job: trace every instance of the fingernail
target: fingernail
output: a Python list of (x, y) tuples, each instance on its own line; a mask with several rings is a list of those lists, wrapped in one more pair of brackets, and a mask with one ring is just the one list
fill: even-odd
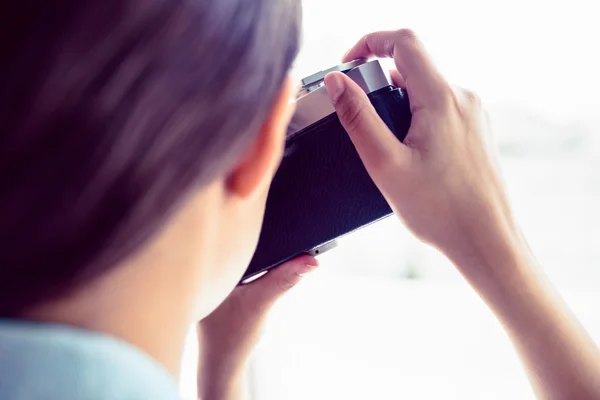
[(304, 265), (299, 269), (298, 274), (300, 276), (304, 276), (310, 274), (313, 270), (317, 268), (319, 264), (318, 260), (312, 258), (308, 260), (307, 260), (305, 265)]
[(335, 74), (328, 74), (325, 78), (325, 83), (326, 89), (329, 95), (332, 102), (336, 103), (339, 98), (345, 90), (345, 85), (343, 80), (340, 75), (333, 73)]
[(312, 257), (310, 257), (306, 259), (306, 263), (308, 266), (312, 266), (314, 267), (319, 266), (319, 262), (316, 258)]

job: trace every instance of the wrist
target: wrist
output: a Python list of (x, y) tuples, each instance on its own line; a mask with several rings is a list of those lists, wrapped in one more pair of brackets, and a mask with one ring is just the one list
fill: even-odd
[(232, 376), (242, 376), (250, 358), (250, 352), (237, 348), (224, 346), (217, 340), (210, 340), (204, 336), (199, 335), (198, 345), (199, 349), (198, 360), (199, 370), (205, 374), (210, 375), (212, 379), (220, 379), (220, 377), (225, 375)]
[(237, 371), (214, 371), (208, 367), (203, 370), (198, 372), (198, 397), (203, 400), (238, 398), (244, 398), (241, 394), (246, 391), (246, 379), (245, 369)]
[(461, 235), (451, 246), (447, 246), (444, 253), (479, 294), (488, 302), (495, 303), (505, 301), (507, 296), (511, 296), (517, 288), (536, 280), (535, 260), (527, 244), (520, 231), (511, 224), (507, 223), (493, 223), (483, 227), (469, 235)]
[(246, 346), (232, 346), (224, 339), (223, 335), (215, 337), (210, 330), (205, 330), (200, 323), (197, 327), (198, 347), (199, 347), (197, 381), (199, 397), (204, 400), (230, 398), (229, 393), (232, 389), (236, 391), (243, 387), (251, 352), (246, 350)]
[(219, 399), (239, 398), (239, 396), (233, 396), (233, 393), (238, 393), (243, 392), (245, 387), (248, 363), (244, 360), (235, 360), (235, 362), (223, 362), (223, 358), (207, 358), (201, 356), (198, 365), (197, 382), (197, 386), (199, 398), (204, 400)]

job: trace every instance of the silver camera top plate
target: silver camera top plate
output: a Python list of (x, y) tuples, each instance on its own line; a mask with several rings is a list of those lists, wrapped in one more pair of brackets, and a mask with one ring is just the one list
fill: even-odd
[(302, 87), (307, 93), (322, 86), (325, 77), (328, 73), (337, 71), (345, 73), (356, 67), (357, 67), (365, 63), (367, 61), (364, 59), (358, 59), (350, 62), (335, 66), (326, 70), (318, 72), (302, 79), (301, 81)]
[(388, 71), (383, 69), (379, 60), (368, 61), (365, 59), (359, 59), (343, 64), (339, 65), (323, 71), (318, 72), (301, 80), (302, 88), (296, 101), (296, 111), (288, 128), (287, 134), (288, 138), (305, 128), (336, 112), (326, 90), (323, 84), (323, 80), (328, 73), (335, 71), (343, 72), (355, 82), (367, 95), (385, 87), (393, 85)]

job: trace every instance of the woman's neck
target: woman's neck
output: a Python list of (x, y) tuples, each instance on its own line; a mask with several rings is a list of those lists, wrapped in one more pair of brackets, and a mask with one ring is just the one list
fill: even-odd
[(25, 318), (38, 321), (60, 323), (108, 335), (127, 342), (143, 351), (167, 368), (174, 377), (178, 377), (183, 350), (187, 333), (194, 320), (194, 310), (191, 306), (195, 299), (185, 295), (191, 291), (173, 284), (174, 274), (164, 276), (166, 268), (155, 268), (147, 263), (143, 269), (132, 266), (119, 268), (70, 295), (37, 307), (25, 314)]

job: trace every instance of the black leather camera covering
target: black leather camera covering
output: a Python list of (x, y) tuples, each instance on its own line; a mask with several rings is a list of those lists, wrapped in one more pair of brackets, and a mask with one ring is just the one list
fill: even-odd
[[(336, 115), (332, 114), (290, 137), (286, 144), (284, 157), (271, 185), (267, 200), (264, 220), (257, 248), (243, 280), (274, 267), (288, 260), (392, 214), (392, 210), (369, 176), (348, 136)], [(390, 86), (369, 94), (370, 100), (379, 115), (399, 140), (403, 141), (409, 130), (411, 119), (409, 101), (404, 91)]]

